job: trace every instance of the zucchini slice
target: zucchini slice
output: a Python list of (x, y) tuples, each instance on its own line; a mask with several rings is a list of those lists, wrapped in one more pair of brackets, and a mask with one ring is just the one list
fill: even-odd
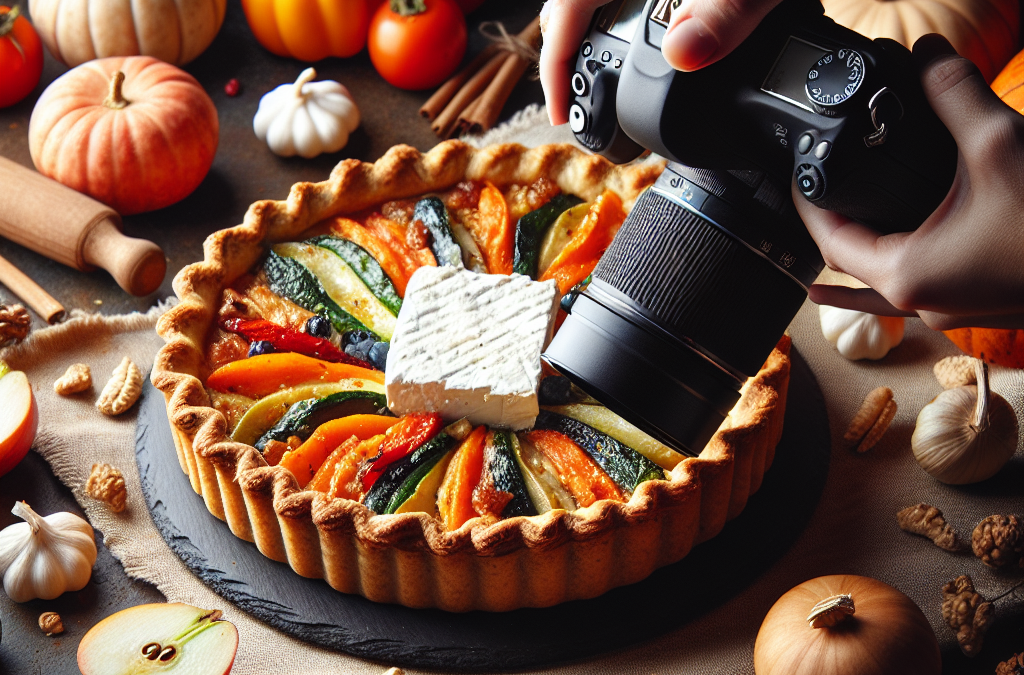
[(588, 202), (579, 204), (561, 213), (547, 231), (540, 246), (539, 255), (537, 262), (537, 278), (540, 278), (570, 241), (589, 212), (592, 204)]
[(246, 411), (232, 432), (232, 440), (252, 445), (285, 414), (292, 405), (302, 400), (322, 398), (339, 392), (363, 390), (383, 395), (385, 391), (383, 384), (363, 379), (348, 379), (336, 382), (324, 383), (310, 383), (287, 388), (259, 399)]
[(621, 489), (631, 493), (641, 483), (648, 480), (664, 479), (664, 471), (650, 460), (633, 449), (613, 438), (582, 422), (548, 410), (541, 410), (537, 418), (534, 428), (556, 431), (566, 435), (582, 448)]
[(420, 200), (414, 208), (413, 221), (419, 220), (427, 227), (431, 234), (431, 249), (439, 266), (449, 265), (458, 268), (464, 268), (461, 250), (453, 235), (450, 217), (442, 200), (438, 197), (432, 196)]
[(526, 485), (514, 452), (514, 435), (511, 431), (495, 430), (488, 433), (485, 449), (484, 462), (485, 471), (491, 475), (494, 487), (497, 491), (511, 494), (512, 498), (503, 508), (500, 515), (504, 518), (522, 515), (526, 516), (537, 515), (538, 512), (528, 494)]
[[(423, 512), (434, 515), (437, 511), (437, 495), (448, 467), (455, 453), (455, 448), (440, 458), (416, 484), (412, 493), (408, 498), (401, 502), (393, 512), (397, 514), (411, 512)], [(416, 479), (411, 476), (408, 483), (412, 483)], [(401, 499), (400, 495), (395, 499)]]
[(671, 470), (686, 457), (647, 434), (604, 406), (584, 404), (569, 404), (560, 406), (545, 406), (546, 409), (581, 422), (607, 435), (638, 452), (665, 470)]
[(362, 323), (384, 341), (389, 341), (393, 334), (397, 317), (377, 298), (348, 264), (332, 251), (311, 244), (290, 242), (273, 246), (273, 251), (280, 256), (295, 260), (316, 277), (327, 297), (339, 307)]
[(339, 306), (327, 293), (318, 279), (299, 262), (288, 257), (283, 257), (271, 250), (264, 265), (264, 271), (269, 286), (272, 291), (311, 312), (322, 315), (329, 319), (339, 333), (357, 330), (366, 330), (366, 326)]
[(516, 224), (513, 265), (513, 271), (535, 279), (539, 277), (538, 266), (541, 244), (551, 226), (563, 212), (582, 203), (581, 199), (573, 195), (559, 194), (539, 208), (524, 215)]
[(381, 414), (382, 410), (386, 411), (386, 395), (370, 391), (360, 390), (356, 391), (342, 391), (320, 398), (311, 398), (295, 402), (282, 417), (255, 442), (254, 447), (262, 452), (267, 442), (273, 440), (284, 442), (291, 436), (296, 436), (304, 441), (309, 438), (318, 426), (330, 420), (354, 414)]
[(408, 455), (388, 466), (374, 483), (364, 498), (363, 503), (374, 512), (380, 514), (392, 513), (412, 496), (420, 482), (441, 459), (458, 445), (458, 441), (441, 431)]
[(356, 273), (365, 285), (374, 295), (393, 315), (397, 316), (400, 310), (402, 302), (394, 285), (381, 266), (367, 251), (352, 241), (334, 236), (326, 235), (312, 239), (306, 242), (331, 251), (337, 255)]
[(558, 508), (573, 512), (576, 508), (576, 504), (572, 496), (558, 478), (557, 470), (548, 458), (540, 452), (526, 439), (513, 433), (513, 450), (524, 480), (525, 486), (532, 503), (539, 514)]

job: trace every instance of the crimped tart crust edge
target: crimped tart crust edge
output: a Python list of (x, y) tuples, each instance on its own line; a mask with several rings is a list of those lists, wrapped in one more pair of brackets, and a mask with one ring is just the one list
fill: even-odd
[(458, 611), (540, 607), (599, 595), (612, 588), (641, 580), (659, 567), (683, 558), (693, 545), (714, 536), (758, 488), (781, 435), (789, 373), (788, 338), (784, 338), (763, 369), (745, 387), (728, 428), (720, 429), (699, 458), (683, 460), (670, 474), (670, 480), (644, 482), (626, 503), (600, 502), (572, 513), (561, 511), (491, 522), (476, 518), (452, 533), (427, 514), (375, 515), (362, 504), (303, 491), (287, 469), (269, 466), (253, 447), (230, 441), (225, 416), (212, 408), (202, 381), (205, 338), (215, 318), (222, 290), (261, 259), (267, 243), (296, 238), (318, 221), (392, 200), (445, 189), (466, 178), (501, 183), (527, 183), (547, 175), (565, 191), (591, 200), (606, 188), (616, 191), (629, 209), (642, 189), (654, 182), (661, 167), (653, 164), (619, 167), (565, 144), (528, 149), (511, 143), (477, 150), (452, 140), (424, 154), (406, 146), (396, 146), (373, 165), (349, 159), (340, 163), (324, 183), (296, 183), (285, 201), (259, 201), (250, 206), (241, 225), (211, 234), (204, 244), (204, 261), (185, 267), (173, 281), (180, 303), (161, 318), (156, 330), (168, 342), (158, 353), (151, 380), (164, 395), (181, 466), (213, 515), (227, 522), (234, 535), (254, 542), (264, 555), (288, 564), (301, 576), (326, 579), (333, 588), (383, 602)]

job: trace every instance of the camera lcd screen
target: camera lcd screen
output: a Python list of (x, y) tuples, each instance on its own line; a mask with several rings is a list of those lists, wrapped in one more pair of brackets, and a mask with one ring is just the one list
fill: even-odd
[[(612, 17), (602, 16), (599, 25), (602, 30), (612, 36), (628, 43), (632, 41), (637, 25), (643, 14), (646, 0), (625, 0), (621, 5), (617, 13)], [(610, 18), (611, 24), (606, 26), (606, 22)]]
[(811, 110), (805, 90), (807, 73), (816, 62), (831, 51), (794, 37), (790, 37), (760, 89), (766, 92), (804, 109)]

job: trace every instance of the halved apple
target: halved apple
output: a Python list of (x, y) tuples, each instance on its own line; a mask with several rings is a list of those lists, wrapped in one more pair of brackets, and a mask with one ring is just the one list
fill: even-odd
[(0, 361), (0, 475), (4, 475), (15, 467), (27, 454), (34, 440), (38, 423), (38, 410), (29, 381), (22, 371), (10, 371), (6, 363)]
[(224, 675), (231, 670), (238, 644), (238, 632), (233, 624), (219, 619), (221, 610), (207, 610), (180, 603), (160, 603), (141, 605), (123, 610), (108, 617), (89, 630), (80, 643), (77, 658), (82, 675), (140, 675), (161, 672), (195, 675)]

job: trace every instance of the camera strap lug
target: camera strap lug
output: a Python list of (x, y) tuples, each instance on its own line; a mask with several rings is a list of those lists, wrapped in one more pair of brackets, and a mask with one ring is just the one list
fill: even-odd
[(894, 92), (887, 87), (883, 87), (872, 96), (868, 104), (871, 120), (875, 130), (864, 137), (864, 141), (867, 147), (874, 147), (884, 144), (891, 126), (902, 119), (904, 111), (902, 104)]

